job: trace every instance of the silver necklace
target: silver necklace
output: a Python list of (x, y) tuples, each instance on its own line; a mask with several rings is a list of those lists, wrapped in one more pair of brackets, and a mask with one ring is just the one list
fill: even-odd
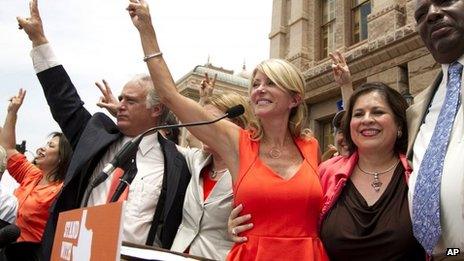
[(373, 176), (374, 180), (371, 183), (371, 185), (377, 193), (378, 192), (380, 191), (380, 188), (383, 184), (380, 180), (378, 176), (389, 172), (393, 170), (398, 165), (400, 161), (398, 159), (398, 161), (386, 170), (385, 171), (377, 172), (378, 171), (371, 172), (363, 170), (360, 166), (358, 162), (357, 166), (358, 168), (362, 173)]
[(227, 168), (220, 170), (215, 170), (211, 169), (210, 173), (210, 177), (213, 179), (215, 179), (218, 175), (226, 172), (227, 170)]

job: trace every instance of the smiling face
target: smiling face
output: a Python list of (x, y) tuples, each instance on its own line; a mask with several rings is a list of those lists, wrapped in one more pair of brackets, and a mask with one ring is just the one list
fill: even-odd
[(253, 82), (250, 94), (250, 99), (253, 110), (255, 115), (259, 118), (274, 116), (281, 114), (290, 114), (290, 110), (295, 107), (299, 104), (297, 100), (288, 92), (282, 88), (278, 86), (266, 75), (260, 71), (257, 71), (253, 79)]
[(461, 57), (464, 52), (464, 0), (416, 0), (416, 7), (414, 15), (417, 25), (417, 29), (424, 43), (438, 63), (447, 64), (457, 60)]
[(37, 167), (43, 171), (47, 172), (56, 169), (58, 165), (59, 161), (59, 144), (60, 138), (56, 136), (52, 138), (47, 142), (46, 146), (40, 148), (36, 150), (37, 155), (34, 161)]
[(393, 151), (395, 146), (397, 135), (399, 128), (397, 124), (392, 110), (385, 100), (384, 96), (378, 92), (374, 91), (362, 95), (358, 97), (353, 106), (350, 124), (350, 133), (352, 141), (357, 146), (359, 153), (367, 152), (384, 151)]

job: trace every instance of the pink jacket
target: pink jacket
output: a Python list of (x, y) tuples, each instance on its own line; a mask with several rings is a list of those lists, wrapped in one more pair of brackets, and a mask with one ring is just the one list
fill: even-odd
[[(353, 172), (358, 160), (358, 153), (356, 152), (348, 157), (338, 156), (330, 159), (324, 162), (319, 165), (319, 171), (320, 179), (323, 191), (323, 205), (319, 223), (320, 225), (328, 212), (335, 203), (341, 193), (342, 189), (345, 185), (347, 180)], [(412, 170), (409, 166), (405, 154), (400, 154), (399, 156), (405, 170), (404, 176), (407, 184)]]

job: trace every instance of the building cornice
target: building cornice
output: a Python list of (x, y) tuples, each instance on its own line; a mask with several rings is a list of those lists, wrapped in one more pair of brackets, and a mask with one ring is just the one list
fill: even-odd
[(271, 31), (271, 33), (269, 33), (269, 39), (271, 39), (277, 35), (280, 34), (287, 34), (288, 32), (288, 28), (284, 26), (281, 26), (276, 30)]
[(393, 5), (387, 6), (387, 7), (375, 13), (370, 14), (367, 18), (368, 22), (369, 22), (389, 12), (393, 10), (395, 10), (402, 13), (405, 13), (405, 9), (404, 7), (399, 5), (400, 4), (395, 4)]
[[(415, 30), (415, 24), (409, 24), (398, 29), (382, 37), (366, 42), (351, 49), (348, 49), (345, 56), (351, 72), (353, 82), (393, 67), (404, 63), (412, 59), (428, 54), (428, 52), (424, 47), (423, 43)], [(339, 95), (340, 91), (334, 82), (331, 65), (332, 63), (330, 59), (323, 59), (320, 63), (305, 71), (304, 75), (306, 82), (306, 97), (310, 97), (308, 103), (314, 103), (319, 101), (325, 99)]]

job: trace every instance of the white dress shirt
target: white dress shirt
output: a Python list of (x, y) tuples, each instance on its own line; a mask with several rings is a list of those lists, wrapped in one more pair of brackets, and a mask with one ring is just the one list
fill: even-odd
[[(129, 188), (128, 197), (125, 206), (123, 233), (123, 240), (133, 243), (140, 244), (145, 244), (161, 190), (164, 171), (164, 157), (158, 139), (158, 132), (144, 137), (139, 146), (136, 157), (137, 173)], [(31, 52), (34, 68), (37, 73), (58, 65), (60, 65), (49, 43), (34, 48)], [(115, 155), (124, 144), (133, 138), (124, 137), (111, 144), (93, 171), (92, 177), (99, 174), (105, 165), (112, 160)], [(111, 185), (112, 174), (101, 184), (93, 189), (89, 199), (88, 206), (93, 206), (107, 203), (108, 191)]]
[[(7, 192), (3, 189), (3, 185), (0, 184), (0, 219), (10, 223), (15, 223), (16, 219), (17, 210), (18, 204), (16, 196), (12, 194)], [(0, 176), (1, 178), (1, 173)]]
[[(133, 243), (144, 245), (146, 241), (161, 190), (164, 171), (164, 157), (158, 139), (158, 132), (144, 137), (139, 146), (136, 157), (137, 174), (130, 185), (128, 195), (125, 206), (123, 233), (123, 240)], [(93, 206), (106, 204), (108, 197), (108, 192), (114, 175), (110, 175), (102, 184), (93, 189), (89, 201), (88, 206)], [(132, 138), (125, 137), (113, 143), (99, 162), (92, 175), (92, 178), (100, 173), (105, 165), (112, 160), (121, 147)]]
[[(434, 254), (440, 254), (445, 252), (447, 248), (460, 248), (462, 252), (464, 248), (464, 114), (462, 102), (463, 95), (464, 77), (461, 77), (461, 102), (453, 126), (449, 143), (444, 162), (443, 172), (441, 178), (441, 184), (440, 199), (442, 235), (437, 245), (434, 250)], [(445, 100), (448, 70), (449, 64), (442, 64), (443, 78), (436, 92), (424, 121), (420, 128), (413, 146), (413, 172), (409, 180), (409, 204), (412, 218), (412, 204), (414, 191), (418, 172), (423, 158), (432, 136), (442, 106)], [(464, 65), (464, 56), (457, 60)]]

